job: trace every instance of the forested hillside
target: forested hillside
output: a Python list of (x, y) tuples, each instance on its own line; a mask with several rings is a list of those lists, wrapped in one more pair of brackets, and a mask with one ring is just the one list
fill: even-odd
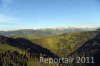
[(0, 66), (32, 66), (36, 65), (41, 66), (46, 65), (44, 66), (49, 66), (49, 64), (40, 64), (39, 61), (40, 56), (46, 57), (57, 58), (59, 57), (57, 55), (53, 53), (49, 50), (40, 46), (37, 44), (33, 43), (30, 41), (26, 39), (22, 38), (10, 38), (2, 36), (0, 36)]
[[(94, 66), (97, 64), (98, 64), (99, 61), (96, 61), (100, 54), (99, 55), (99, 51), (100, 35), (99, 30), (97, 31), (87, 31), (75, 32), (65, 33), (60, 35), (52, 36), (32, 36), (34, 37), (27, 36), (19, 37), (21, 36), (9, 37), (0, 36), (0, 66), (37, 66), (35, 65), (40, 66), (55, 66), (58, 64), (47, 64), (39, 63), (39, 59), (41, 56), (47, 58), (63, 58), (61, 57), (65, 58), (69, 57), (86, 56), (91, 56), (89, 55), (93, 56), (96, 62)], [(74, 66), (87, 66), (86, 64), (78, 64), (74, 62), (77, 60), (74, 60), (72, 64), (64, 64), (60, 63), (61, 66), (67, 66), (65, 65)], [(91, 65), (87, 65), (89, 66)]]
[[(80, 47), (75, 51), (68, 56), (70, 57), (74, 57), (75, 59), (72, 64), (68, 64), (71, 66), (99, 66), (100, 64), (100, 29), (96, 30), (98, 31), (96, 36), (93, 38), (87, 41)], [(77, 57), (86, 58), (81, 61), (78, 62), (80, 63), (74, 63), (77, 62), (78, 58), (77, 60)], [(64, 65), (66, 66), (66, 64)]]

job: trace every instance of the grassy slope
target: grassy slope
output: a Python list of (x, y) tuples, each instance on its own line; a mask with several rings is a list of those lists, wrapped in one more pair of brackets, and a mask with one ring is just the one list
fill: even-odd
[(16, 50), (22, 54), (24, 54), (24, 51), (18, 48), (5, 44), (0, 44), (0, 52), (4, 52), (10, 50), (16, 51)]
[(36, 43), (42, 46), (51, 50), (57, 54), (60, 55), (63, 53), (63, 54), (67, 54), (72, 52), (78, 48), (84, 43), (88, 40), (92, 38), (96, 35), (96, 32), (94, 31), (87, 31), (85, 32), (80, 32), (66, 33), (61, 35), (48, 37), (43, 37), (33, 38), (33, 40), (31, 36), (31, 38), (32, 42)]

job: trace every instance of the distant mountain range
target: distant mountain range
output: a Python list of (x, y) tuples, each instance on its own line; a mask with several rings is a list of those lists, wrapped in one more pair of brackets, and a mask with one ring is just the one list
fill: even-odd
[(69, 27), (67, 28), (53, 28), (39, 29), (22, 29), (18, 30), (6, 31), (0, 31), (0, 35), (7, 36), (7, 37), (16, 36), (30, 36), (28, 35), (35, 36), (46, 36), (59, 35), (65, 33), (74, 32), (87, 31), (92, 31), (98, 29), (94, 27), (95, 28), (91, 28), (85, 27), (86, 28), (78, 27)]

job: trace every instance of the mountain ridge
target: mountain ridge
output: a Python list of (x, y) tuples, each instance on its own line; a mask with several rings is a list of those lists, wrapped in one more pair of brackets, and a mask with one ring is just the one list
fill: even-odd
[(77, 28), (73, 27), (70, 27), (66, 28), (53, 28), (39, 29), (21, 29), (17, 30), (5, 31), (0, 31), (0, 35), (7, 36), (7, 37), (18, 36), (29, 36), (27, 35), (36, 36), (50, 36), (59, 35), (64, 33), (75, 32), (88, 31), (92, 31), (98, 29), (96, 28), (79, 28), (75, 27)]

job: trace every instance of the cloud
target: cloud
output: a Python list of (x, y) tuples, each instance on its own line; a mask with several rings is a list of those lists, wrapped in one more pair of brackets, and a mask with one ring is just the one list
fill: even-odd
[(17, 20), (16, 19), (16, 18), (10, 16), (4, 15), (0, 15), (0, 24), (7, 23), (12, 23)]

